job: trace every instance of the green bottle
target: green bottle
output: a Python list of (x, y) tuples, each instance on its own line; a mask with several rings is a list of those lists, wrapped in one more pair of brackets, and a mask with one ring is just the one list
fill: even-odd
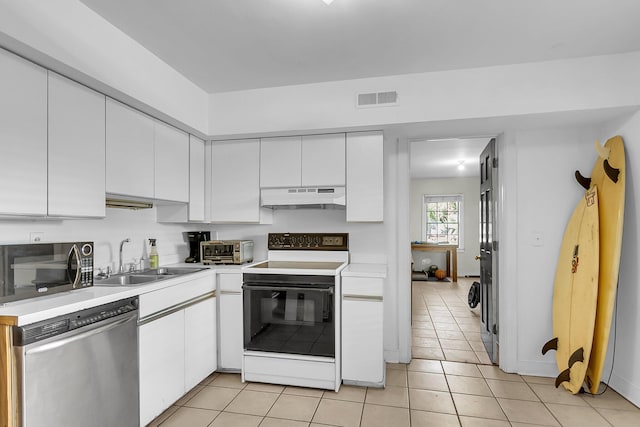
[(150, 245), (151, 243), (150, 256), (150, 268), (153, 269), (157, 269), (159, 266), (159, 256), (157, 250), (156, 243), (156, 239), (149, 239)]

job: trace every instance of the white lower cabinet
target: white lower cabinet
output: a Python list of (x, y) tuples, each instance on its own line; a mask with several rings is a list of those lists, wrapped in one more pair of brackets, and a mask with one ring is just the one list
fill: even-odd
[(185, 317), (184, 342), (185, 340), (185, 391), (189, 391), (201, 381), (217, 369), (216, 312), (216, 298), (209, 298), (185, 309), (184, 313)]
[(216, 370), (217, 358), (215, 276), (212, 275), (180, 283), (167, 288), (141, 295), (139, 311), (139, 341), (140, 425), (145, 426), (210, 374)]
[(145, 324), (139, 327), (140, 412), (140, 426), (146, 425), (182, 396), (185, 392), (185, 342), (184, 335), (185, 327), (183, 310)]
[(385, 378), (385, 369), (383, 339), (383, 299), (382, 295), (383, 283), (383, 278), (347, 277), (342, 276), (342, 378), (344, 383), (360, 385), (384, 386)]
[(243, 345), (243, 320), (242, 279), (242, 273), (220, 273), (218, 277), (219, 325), (219, 360), (218, 369), (228, 371), (240, 371), (242, 367)]

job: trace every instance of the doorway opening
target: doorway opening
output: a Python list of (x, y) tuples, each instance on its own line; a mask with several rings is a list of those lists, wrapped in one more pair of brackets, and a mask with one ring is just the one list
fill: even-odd
[(444, 360), (469, 363), (492, 364), (492, 358), (486, 351), (481, 332), (483, 325), (482, 305), (471, 308), (468, 303), (468, 293), (473, 282), (480, 282), (481, 234), (481, 223), (480, 206), (481, 192), (480, 155), (493, 138), (460, 138), (411, 141), (409, 146), (411, 182), (410, 199), (410, 232), (412, 248), (411, 281), (412, 358)]

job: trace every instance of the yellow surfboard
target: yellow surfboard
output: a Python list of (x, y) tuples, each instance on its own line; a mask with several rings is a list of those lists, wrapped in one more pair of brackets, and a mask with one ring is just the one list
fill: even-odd
[(625, 194), (625, 153), (623, 139), (619, 136), (615, 136), (607, 141), (603, 147), (597, 142), (598, 158), (592, 172), (590, 184), (598, 187), (600, 230), (600, 258), (598, 296), (598, 300), (591, 358), (588, 366), (586, 380), (591, 393), (597, 393), (601, 379), (607, 351), (616, 296), (621, 250), (624, 214)]
[(577, 205), (566, 227), (559, 255), (554, 284), (553, 311), (553, 338), (543, 347), (543, 355), (550, 349), (555, 349), (558, 369), (560, 373), (556, 380), (556, 387), (561, 384), (568, 390), (575, 394), (582, 388), (592, 347), (598, 291), (599, 235), (598, 190), (593, 184)]

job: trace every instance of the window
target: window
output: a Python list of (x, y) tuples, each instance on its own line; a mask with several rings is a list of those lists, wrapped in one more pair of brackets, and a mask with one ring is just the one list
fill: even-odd
[(424, 241), (431, 244), (457, 244), (459, 250), (464, 250), (463, 209), (463, 195), (459, 194), (457, 195), (423, 195), (423, 202), (422, 236)]

